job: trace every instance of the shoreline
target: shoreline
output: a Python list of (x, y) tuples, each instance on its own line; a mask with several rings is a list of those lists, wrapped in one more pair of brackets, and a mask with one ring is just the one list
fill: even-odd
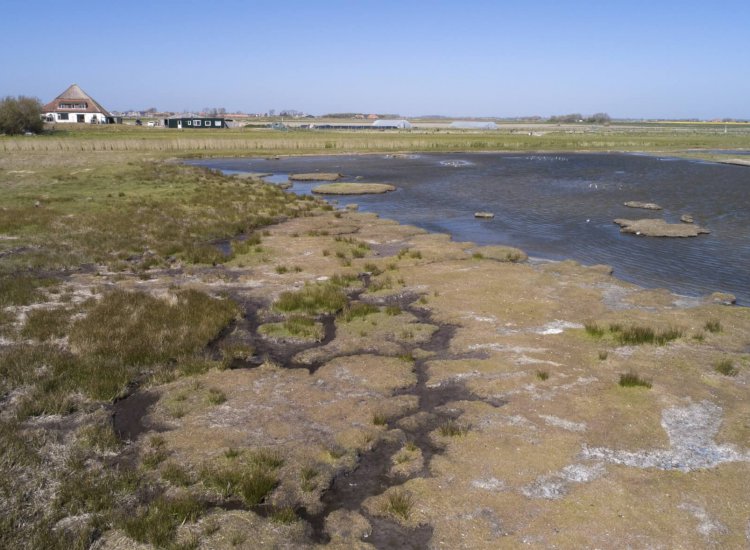
[[(734, 295), (737, 291), (722, 289), (718, 287), (689, 290), (686, 289), (680, 290), (670, 288), (667, 283), (652, 282), (651, 284), (644, 282), (642, 277), (634, 276), (629, 277), (625, 276), (621, 280), (638, 285), (646, 289), (656, 290), (665, 289), (670, 292), (682, 296), (686, 299), (705, 299), (714, 294), (718, 294), (725, 295), (730, 294)], [(431, 153), (417, 153), (427, 156), (451, 156), (469, 154), (504, 155), (516, 155), (516, 153), (494, 152), (477, 152)], [(543, 259), (553, 261), (564, 261), (572, 259), (561, 254), (551, 253), (551, 256), (534, 256)], [(343, 155), (325, 155), (290, 155), (283, 157), (292, 159), (297, 158), (307, 158), (311, 157), (322, 158), (342, 156)], [(616, 154), (633, 155), (642, 155), (650, 157), (659, 157), (659, 155), (628, 152), (620, 152)], [(362, 153), (358, 154), (344, 155), (354, 157), (375, 155), (376, 157), (380, 157), (381, 153)], [(523, 245), (516, 242), (497, 242), (493, 244), (503, 244), (509, 246), (517, 246), (523, 249)], [(579, 262), (583, 265), (597, 265), (603, 263), (607, 261), (599, 262), (582, 262), (579, 260), (574, 260)], [(610, 153), (603, 152), (591, 153), (580, 153), (569, 153), (570, 155), (583, 154), (609, 155)], [(448, 231), (442, 231), (449, 235), (453, 241), (458, 237)], [(740, 297), (739, 304), (746, 306), (750, 304), (745, 302), (744, 298)], [(710, 162), (704, 160), (691, 158), (685, 160), (699, 162)], [(555, 153), (536, 153), (543, 156), (551, 155), (555, 155)], [(436, 232), (440, 233), (441, 231), (428, 228), (422, 228), (432, 232)], [(615, 266), (615, 276), (622, 277)], [(197, 161), (193, 164), (201, 165), (201, 161)], [(718, 164), (722, 163), (718, 161), (709, 161)], [(291, 192), (297, 194), (292, 186)], [(331, 201), (336, 199), (326, 199), (333, 205)], [(656, 239), (660, 237), (648, 237)], [(233, 168), (230, 172), (235, 172)], [(260, 178), (266, 181), (266, 178)], [(220, 161), (223, 159), (215, 159)], [(239, 172), (243, 172), (240, 168)], [(274, 176), (278, 175), (274, 172)], [(307, 194), (303, 192), (302, 195)], [(350, 200), (357, 200), (353, 198)]]

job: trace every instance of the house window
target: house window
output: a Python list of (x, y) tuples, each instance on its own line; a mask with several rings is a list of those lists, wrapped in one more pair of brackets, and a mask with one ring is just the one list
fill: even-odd
[(58, 120), (68, 120), (69, 118), (69, 117), (68, 113), (58, 113)]
[(201, 121), (199, 120), (194, 120), (193, 123), (194, 121), (194, 126), (201, 126)]
[(187, 126), (191, 126), (192, 125), (192, 121), (188, 120), (187, 122)]
[(214, 124), (215, 126), (220, 127), (221, 125), (221, 121), (215, 121)]
[(64, 109), (87, 109), (87, 103), (83, 102), (81, 103), (61, 103), (59, 104), (59, 108)]

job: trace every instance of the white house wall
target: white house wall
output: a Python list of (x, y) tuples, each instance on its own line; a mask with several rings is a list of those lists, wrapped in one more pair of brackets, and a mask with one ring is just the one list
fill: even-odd
[(45, 113), (45, 117), (52, 117), (54, 122), (63, 123), (76, 123), (78, 120), (78, 115), (84, 115), (84, 123), (91, 123), (94, 118), (99, 123), (103, 124), (106, 123), (106, 116), (100, 113), (88, 113), (68, 112), (68, 119), (66, 120), (60, 118), (60, 113), (51, 112), (49, 113)]

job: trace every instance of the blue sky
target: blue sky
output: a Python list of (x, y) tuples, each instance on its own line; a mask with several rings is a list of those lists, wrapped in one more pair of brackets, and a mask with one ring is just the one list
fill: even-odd
[(318, 114), (349, 111), (464, 116), (509, 116), (607, 112), (614, 117), (681, 118), (750, 118), (750, 1), (633, 0), (563, 1), (391, 1), (233, 1), (153, 0), (56, 2), (28, 0), (3, 0), (0, 40), (0, 95), (33, 95), (47, 103), (74, 81), (109, 109), (197, 110), (208, 106), (253, 112), (292, 109)]

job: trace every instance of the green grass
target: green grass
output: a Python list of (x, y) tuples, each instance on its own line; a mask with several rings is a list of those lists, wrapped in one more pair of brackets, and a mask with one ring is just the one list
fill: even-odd
[(61, 338), (66, 335), (70, 322), (72, 311), (65, 308), (48, 309), (47, 308), (30, 310), (27, 314), (26, 320), (20, 332), (21, 336), (25, 338), (40, 341), (44, 341), (56, 338)]
[(306, 492), (310, 492), (314, 491), (317, 486), (315, 479), (319, 476), (319, 472), (315, 468), (308, 466), (301, 469), (300, 475), (301, 481), (300, 486), (302, 490)]
[(0, 308), (11, 306), (22, 306), (32, 304), (41, 300), (44, 296), (44, 290), (58, 284), (53, 279), (36, 277), (25, 275), (8, 274), (2, 275), (0, 270)]
[(544, 381), (545, 381), (550, 378), (548, 377), (550, 376), (548, 371), (541, 370), (537, 370), (539, 371), (536, 371), (536, 376), (539, 380)]
[(733, 361), (728, 358), (724, 358), (716, 363), (714, 366), (714, 370), (719, 373), (725, 376), (733, 377), (737, 375), (739, 371), (735, 366)]
[(283, 292), (273, 306), (278, 310), (285, 312), (302, 312), (311, 315), (334, 313), (342, 309), (347, 304), (347, 298), (344, 292), (335, 284), (328, 282), (327, 283), (307, 284), (301, 290)]
[(122, 519), (121, 526), (127, 535), (139, 542), (152, 544), (158, 548), (166, 548), (173, 542), (178, 527), (182, 524), (188, 522), (193, 523), (202, 515), (204, 508), (203, 504), (192, 495), (186, 494), (170, 498), (164, 497), (159, 497), (134, 516), (129, 516)]
[(585, 332), (590, 336), (595, 338), (599, 338), (603, 337), (605, 333), (605, 329), (596, 323), (595, 322), (587, 321), (584, 325)]
[(126, 364), (146, 365), (186, 356), (204, 348), (238, 313), (237, 305), (228, 300), (218, 300), (196, 290), (186, 290), (177, 292), (173, 303), (141, 293), (116, 290), (107, 294), (91, 308), (86, 317), (74, 323), (70, 333), (70, 342), (73, 349), (80, 354), (101, 358), (115, 358)]
[(175, 462), (167, 462), (160, 468), (160, 475), (162, 479), (167, 481), (173, 485), (183, 487), (187, 487), (193, 484), (195, 480), (193, 478), (190, 472), (186, 468)]
[(653, 384), (649, 381), (640, 377), (639, 375), (631, 371), (631, 372), (620, 374), (619, 385), (623, 387), (640, 387), (651, 388)]
[(388, 422), (388, 418), (384, 413), (378, 412), (373, 414), (372, 419), (373, 424), (379, 426), (386, 426)]
[(719, 320), (708, 320), (704, 325), (705, 330), (711, 333), (717, 333), (722, 331), (722, 326)]
[(339, 314), (338, 319), (348, 323), (355, 319), (368, 317), (366, 316), (379, 312), (379, 308), (371, 304), (363, 302), (355, 302), (345, 307), (343, 311)]
[(630, 326), (616, 330), (610, 326), (610, 328), (615, 334), (617, 340), (624, 345), (633, 345), (648, 344), (663, 345), (682, 336), (684, 331), (676, 328), (669, 328), (661, 331), (657, 331), (649, 327), (639, 326)]
[(209, 388), (207, 394), (206, 398), (209, 404), (214, 405), (218, 405), (224, 403), (227, 399), (226, 394), (222, 391), (216, 388)]
[(271, 515), (271, 521), (278, 524), (287, 525), (291, 524), (299, 520), (294, 508), (288, 506), (277, 509), (275, 509)]
[(651, 327), (638, 325), (624, 326), (618, 323), (612, 323), (606, 328), (594, 322), (589, 321), (584, 324), (585, 332), (590, 336), (596, 339), (601, 339), (610, 334), (620, 345), (640, 345), (645, 344), (660, 345), (664, 345), (683, 336), (684, 330), (673, 327), (661, 330), (656, 330)]
[(270, 323), (262, 325), (259, 329), (260, 333), (267, 336), (284, 339), (290, 337), (311, 341), (319, 341), (323, 339), (324, 335), (324, 329), (321, 323), (315, 321), (315, 319), (306, 315), (294, 314), (287, 317), (282, 323)]

